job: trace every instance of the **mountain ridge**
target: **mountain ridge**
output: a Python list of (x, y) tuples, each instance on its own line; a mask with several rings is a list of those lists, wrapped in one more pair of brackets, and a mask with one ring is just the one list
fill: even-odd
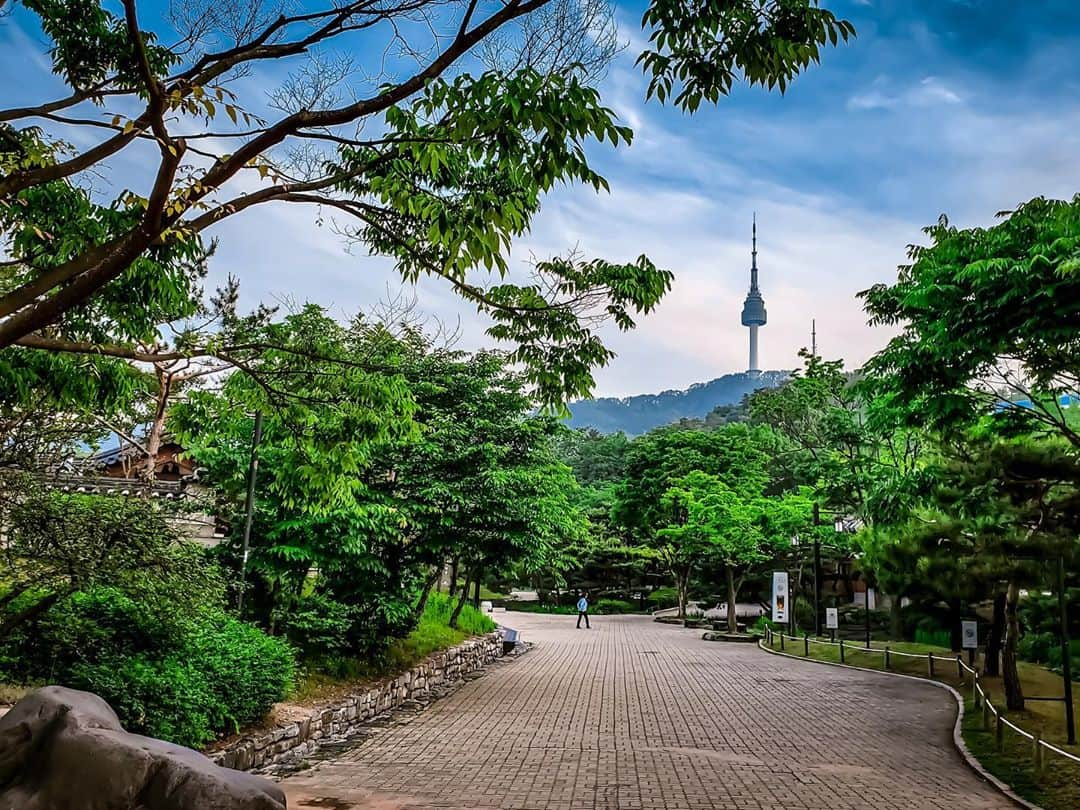
[(710, 381), (695, 383), (684, 389), (669, 389), (653, 394), (641, 394), (618, 398), (610, 397), (576, 401), (568, 405), (572, 417), (566, 423), (573, 428), (594, 428), (603, 433), (623, 432), (630, 436), (639, 435), (651, 429), (689, 418), (704, 418), (717, 406), (737, 404), (746, 395), (758, 389), (778, 386), (791, 377), (791, 371), (773, 370), (753, 374), (746, 372), (723, 375)]

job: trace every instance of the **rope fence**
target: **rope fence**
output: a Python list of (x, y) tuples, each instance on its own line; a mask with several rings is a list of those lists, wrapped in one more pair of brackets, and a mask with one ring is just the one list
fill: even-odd
[(843, 639), (836, 642), (775, 632), (770, 628), (766, 628), (765, 640), (772, 647), (778, 638), (781, 651), (786, 651), (785, 644), (792, 645), (795, 651), (801, 646), (804, 657), (809, 657), (809, 645), (814, 644), (839, 648), (839, 663), (846, 663), (846, 657), (852, 653), (882, 655), (884, 670), (891, 671), (893, 657), (925, 660), (928, 678), (938, 678), (938, 671), (936, 664), (940, 663), (950, 668), (955, 664), (957, 677), (965, 688), (970, 680), (975, 710), (981, 711), (984, 731), (994, 731), (997, 752), (1003, 751), (1005, 730), (1009, 730), (1032, 743), (1032, 757), (1036, 773), (1044, 767), (1046, 751), (1076, 763), (1080, 763), (1080, 757), (1043, 740), (1038, 734), (1032, 734), (1008, 720), (993, 704), (989, 695), (980, 682), (978, 671), (964, 662), (962, 656), (948, 657), (931, 653), (921, 654), (901, 652), (885, 647), (867, 647), (860, 645), (845, 644)]

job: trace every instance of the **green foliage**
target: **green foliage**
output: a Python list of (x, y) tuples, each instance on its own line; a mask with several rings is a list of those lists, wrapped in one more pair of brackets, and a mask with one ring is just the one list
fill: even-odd
[(1058, 395), (1080, 395), (1080, 382), (1077, 378), (1080, 312), (1080, 195), (1069, 202), (1036, 198), (1005, 214), (1001, 223), (990, 228), (957, 229), (944, 217), (925, 230), (932, 244), (910, 248), (911, 265), (901, 267), (896, 285), (878, 284), (861, 294), (873, 324), (897, 325), (903, 329), (869, 364), (889, 386), (883, 394), (917, 422), (948, 425), (971, 422), (990, 413), (1002, 400), (1027, 399), (1032, 406), (999, 408), (995, 419), (1063, 436), (1076, 448), (1080, 439), (1066, 412), (1054, 405)]
[[(451, 600), (448, 595), (440, 593), (431, 593), (419, 623), (417, 627), (448, 625), (451, 614), (455, 606), (456, 600)], [(465, 604), (458, 618), (457, 629), (471, 636), (480, 635), (492, 632), (496, 629), (496, 624), (490, 617), (470, 604)]]
[(926, 435), (903, 427), (901, 417), (880, 394), (881, 382), (875, 378), (857, 378), (844, 370), (842, 361), (827, 361), (804, 351), (805, 369), (795, 372), (791, 380), (778, 388), (758, 390), (749, 398), (748, 409), (751, 423), (770, 427), (784, 445), (786, 471), (793, 481), (814, 488), (823, 507), (871, 525), (885, 525), (904, 520), (927, 485), (923, 472)]
[(664, 609), (674, 607), (678, 605), (678, 592), (674, 587), (665, 587), (657, 588), (648, 594), (647, 601), (652, 610)]
[[(194, 392), (172, 412), (172, 425), (238, 519), (244, 501), (254, 409), (265, 413), (249, 568), (254, 587), (247, 604), (252, 616), (269, 625), (271, 615), (307, 656), (378, 656), (392, 639), (406, 636), (419, 620), (414, 611), (435, 570), (456, 558), (472, 578), (511, 570), (559, 572), (584, 528), (570, 471), (554, 455), (553, 440), (559, 429), (551, 417), (528, 414), (530, 402), (522, 379), (506, 369), (507, 358), (490, 351), (469, 355), (436, 347), (420, 333), (407, 328), (398, 335), (360, 318), (344, 328), (310, 306), (271, 328), (283, 352), (270, 352), (253, 365), (251, 374), (233, 374), (220, 391)], [(287, 380), (290, 396), (282, 402), (266, 391)]]
[(836, 18), (832, 12), (819, 8), (817, 0), (771, 0), (765, 3), (748, 0), (691, 6), (674, 0), (652, 0), (643, 16), (642, 27), (650, 31), (650, 47), (637, 58), (649, 80), (648, 95), (663, 101), (671, 97), (675, 105), (692, 114), (703, 101), (715, 103), (729, 92), (740, 75), (748, 84), (776, 87), (782, 92), (795, 77), (812, 63), (818, 62), (821, 48), (830, 44), (834, 46), (855, 34), (850, 22)]
[(948, 648), (951, 644), (951, 635), (949, 631), (945, 630), (934, 630), (917, 628), (915, 632), (915, 639), (916, 643)]
[(9, 644), (2, 657), (18, 666), (8, 674), (31, 680), (40, 678), (97, 693), (113, 706), (127, 729), (197, 748), (220, 734), (232, 732), (263, 717), (275, 701), (283, 699), (293, 680), (293, 653), (286, 644), (224, 614), (220, 609), (207, 605), (192, 614), (152, 607), (116, 588), (102, 587), (76, 593), (54, 607), (16, 645)]
[(603, 598), (597, 600), (595, 604), (590, 607), (590, 611), (599, 615), (608, 615), (631, 614), (637, 612), (637, 606), (633, 603), (629, 601), (616, 599)]

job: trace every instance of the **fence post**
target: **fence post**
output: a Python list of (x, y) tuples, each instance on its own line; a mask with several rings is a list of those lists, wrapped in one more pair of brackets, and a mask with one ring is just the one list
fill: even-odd
[(963, 667), (962, 656), (958, 655), (956, 659), (958, 676), (959, 680), (963, 683)]
[(928, 653), (928, 675), (930, 678), (934, 678), (934, 662), (932, 653)]
[(1000, 753), (1003, 751), (1004, 739), (1004, 719), (1000, 712), (997, 716), (997, 721), (995, 731), (995, 743), (996, 751)]
[(991, 705), (989, 692), (983, 692), (983, 725), (984, 731), (989, 731), (990, 727)]
[(784, 639), (785, 635), (783, 631), (781, 629), (780, 636), (780, 648), (782, 652), (785, 648), (785, 641)]
[(809, 645), (808, 636), (804, 631), (804, 656), (809, 658)]
[(1041, 742), (1041, 732), (1035, 731), (1033, 741), (1033, 758), (1034, 774), (1039, 775), (1042, 769), (1043, 763), (1043, 754)]
[(844, 640), (845, 639), (841, 638), (839, 643), (839, 647), (840, 663), (845, 663), (845, 655)]
[(890, 667), (890, 650), (887, 645), (884, 650), (884, 669), (889, 671)]
[(979, 706), (979, 675), (977, 670), (973, 676), (972, 689), (973, 703), (976, 710)]

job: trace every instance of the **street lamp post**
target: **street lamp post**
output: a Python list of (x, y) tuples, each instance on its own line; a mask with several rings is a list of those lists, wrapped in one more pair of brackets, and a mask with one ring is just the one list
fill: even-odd
[(1064, 682), (1064, 695), (1068, 744), (1075, 745), (1076, 741), (1075, 722), (1072, 690), (1069, 629), (1068, 624), (1067, 602), (1065, 596), (1065, 563), (1063, 554), (1059, 557), (1058, 574), (1058, 595), (1061, 624), (1060, 638), (1062, 657), (1062, 671)]
[(258, 448), (262, 437), (263, 415), (261, 411), (256, 411), (250, 457), (245, 505), (245, 519), (242, 544), (242, 555), (240, 575), (240, 589), (238, 597), (238, 612), (242, 614), (246, 585), (246, 569), (249, 552), (250, 535), (252, 524), (256, 478), (258, 466)]
[(818, 638), (821, 634), (821, 575), (820, 539), (817, 532), (817, 528), (820, 524), (820, 509), (816, 500), (813, 505), (814, 540), (813, 547), (813, 559), (814, 575), (813, 579), (814, 595), (814, 636)]

